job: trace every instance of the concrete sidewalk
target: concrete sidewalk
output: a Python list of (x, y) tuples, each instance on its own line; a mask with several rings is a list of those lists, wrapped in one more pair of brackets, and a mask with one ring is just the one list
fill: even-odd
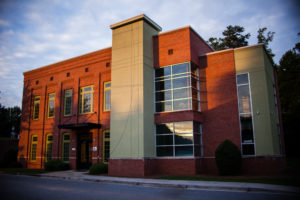
[(125, 184), (146, 186), (175, 188), (188, 189), (213, 190), (239, 191), (256, 192), (282, 193), (295, 195), (300, 195), (300, 188), (294, 187), (276, 185), (266, 184), (253, 183), (231, 182), (226, 182), (204, 181), (192, 181), (170, 180), (153, 179), (133, 178), (127, 178), (115, 177), (92, 175), (88, 175), (87, 172), (73, 171), (75, 170), (67, 170), (69, 171), (52, 172), (40, 174), (39, 176), (42, 177), (71, 180), (88, 181), (98, 182), (105, 183), (110, 183)]

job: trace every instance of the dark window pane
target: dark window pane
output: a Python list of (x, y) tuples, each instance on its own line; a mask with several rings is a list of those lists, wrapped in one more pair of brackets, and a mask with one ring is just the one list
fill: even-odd
[(172, 134), (173, 132), (173, 123), (169, 123), (165, 124), (157, 124), (156, 127), (156, 133), (159, 134), (168, 134), (168, 133)]
[(177, 88), (186, 87), (190, 86), (190, 78), (188, 77), (184, 77), (186, 78), (181, 78), (173, 79), (173, 88)]
[(197, 71), (197, 66), (194, 64), (193, 63), (191, 68), (193, 69), (191, 70), (192, 74), (193, 74), (197, 76), (198, 76)]
[(175, 127), (174, 126), (175, 130), (175, 133), (192, 133), (193, 131), (193, 122), (191, 121), (186, 121), (184, 122), (178, 122), (174, 123)]
[(157, 147), (157, 156), (161, 157), (166, 156), (173, 156), (173, 147)]
[(195, 157), (197, 157), (201, 156), (201, 146), (197, 145), (198, 146), (194, 146), (194, 149)]
[(251, 112), (250, 98), (249, 87), (248, 85), (244, 85), (242, 86), (238, 86), (239, 105), (239, 112), (242, 113), (247, 113)]
[(192, 103), (193, 101), (193, 110), (198, 111), (200, 110), (200, 102), (196, 100), (193, 99)]
[(162, 81), (159, 81), (155, 83), (155, 89), (156, 91), (165, 90), (171, 89), (171, 80), (166, 80)]
[(161, 68), (155, 70), (155, 77), (158, 78), (159, 77), (171, 75), (171, 67), (170, 66)]
[(189, 63), (181, 63), (183, 64), (173, 65), (172, 71), (173, 75), (176, 74), (189, 72)]
[(187, 144), (193, 144), (193, 134), (191, 133), (189, 134), (176, 134), (175, 137), (175, 143), (176, 145)]
[(241, 129), (242, 141), (244, 143), (252, 143), (254, 142), (253, 137), (253, 133), (252, 118), (250, 114), (244, 114), (240, 116), (241, 125)]
[(173, 135), (160, 135), (156, 137), (156, 144), (159, 145), (173, 145)]
[(246, 144), (248, 145), (244, 145), (242, 146), (243, 150), (243, 155), (254, 155), (254, 144)]
[(172, 100), (172, 91), (170, 90), (166, 91), (160, 92), (156, 92), (156, 101), (161, 101)]
[(194, 134), (194, 144), (196, 145), (200, 145), (201, 143), (201, 138), (200, 134)]
[(191, 96), (190, 92), (190, 88), (182, 88), (184, 89), (179, 89), (173, 90), (173, 99), (187, 98)]
[(187, 110), (191, 109), (191, 101), (190, 99), (186, 99), (184, 100), (178, 100), (174, 101), (173, 106), (173, 110)]
[(175, 156), (193, 156), (193, 146), (175, 146)]
[(201, 124), (197, 122), (194, 122), (193, 125), (193, 132), (200, 133), (201, 133), (201, 127), (200, 129)]
[(156, 103), (156, 112), (160, 112), (171, 111), (172, 109), (172, 103), (171, 101), (168, 101), (164, 102)]
[(248, 74), (239, 74), (241, 75), (237, 75), (237, 84), (247, 84), (248, 82)]

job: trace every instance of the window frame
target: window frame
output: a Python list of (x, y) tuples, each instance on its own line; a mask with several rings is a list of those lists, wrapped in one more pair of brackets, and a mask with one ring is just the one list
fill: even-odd
[[(71, 116), (72, 114), (72, 110), (73, 96), (73, 89), (68, 89), (64, 91), (64, 116)], [(71, 98), (70, 110), (70, 114), (66, 114), (66, 104), (67, 98)], [(71, 94), (67, 95), (66, 94), (67, 92), (71, 92)]]
[[(47, 108), (48, 106), (47, 113), (47, 118), (54, 118), (55, 116), (55, 93), (49, 93), (48, 96), (48, 104)], [(50, 107), (50, 101), (53, 101), (54, 105), (53, 115), (50, 116), (50, 111), (49, 113)], [(52, 98), (51, 95), (54, 95)]]
[[(65, 133), (63, 133), (62, 138), (62, 161), (68, 163), (70, 162), (70, 145), (71, 137), (71, 133), (67, 132)], [(65, 145), (67, 143), (69, 144), (69, 148), (68, 150), (69, 154), (68, 156), (68, 160), (65, 160), (65, 153), (64, 155)], [(67, 141), (65, 138), (66, 135), (70, 136), (69, 137), (69, 138)]]
[[(45, 148), (45, 162), (49, 161), (50, 160), (52, 160), (53, 143), (53, 133), (48, 133), (46, 136), (46, 140), (45, 145), (46, 143)], [(51, 158), (48, 160), (48, 152), (49, 154), (48, 149), (48, 145), (52, 144), (50, 145), (52, 145), (51, 150)], [(49, 137), (52, 136), (52, 141), (49, 141)]]
[[(87, 85), (89, 86), (80, 87), (79, 94), (79, 114), (88, 114), (93, 113), (94, 107), (94, 85)], [(84, 101), (84, 95), (86, 94), (91, 94), (91, 108), (89, 112), (83, 112), (84, 110), (84, 105), (83, 107)], [(85, 92), (84, 89), (89, 88), (91, 87), (91, 91), (89, 91)]]
[[(108, 82), (104, 82), (103, 87), (103, 111), (106, 112), (111, 110), (111, 96), (110, 96), (109, 109), (106, 109), (106, 102), (107, 104), (106, 97), (106, 91), (110, 91), (110, 95), (111, 95), (111, 81), (106, 81)], [(107, 85), (110, 84), (110, 86), (108, 87), (105, 86)]]
[[(105, 142), (107, 142), (108, 140), (109, 144), (109, 149), (110, 147), (110, 131), (108, 128), (107, 130), (103, 130), (102, 135), (102, 162), (107, 164), (108, 162), (109, 161), (105, 161), (105, 154), (106, 156), (105, 151)], [(105, 138), (105, 133), (109, 133), (109, 138)], [(110, 148), (109, 150), (109, 154), (108, 159), (110, 158)]]
[[(30, 152), (30, 162), (36, 162), (37, 160), (37, 150), (38, 140), (38, 136), (39, 135), (35, 134), (31, 136)], [(36, 144), (35, 151), (35, 155), (34, 160), (32, 155), (33, 151), (33, 145)], [(36, 137), (37, 138), (36, 141), (34, 141), (32, 140)]]
[[(203, 155), (203, 150), (202, 131), (202, 124), (198, 122), (194, 121), (181, 121), (177, 122), (172, 122), (156, 124), (155, 127), (155, 154), (156, 158), (191, 158), (202, 157)], [(188, 132), (176, 133), (175, 129), (176, 125), (174, 124), (178, 123), (182, 123), (180, 122), (192, 122), (192, 133)], [(178, 135), (183, 134), (192, 134), (192, 144), (176, 144), (176, 135), (180, 134)], [(193, 150), (193, 154), (188, 156), (176, 156), (176, 147), (184, 147), (186, 146), (191, 146)], [(168, 124), (172, 123), (173, 131), (172, 133), (157, 134), (157, 133), (156, 125)], [(157, 148), (159, 147), (172, 147), (173, 153), (173, 155), (171, 156), (158, 156), (157, 152)], [(166, 144), (160, 145), (156, 144), (158, 143), (156, 138), (161, 136), (172, 136), (172, 144), (164, 145)], [(196, 145), (195, 137), (195, 135), (198, 135), (200, 140), (198, 145), (197, 143)], [(199, 125), (199, 132), (195, 132), (194, 128), (196, 124)], [(199, 147), (199, 151), (201, 152), (197, 153), (195, 151), (195, 147)]]
[[(154, 80), (154, 112), (157, 113), (163, 113), (181, 111), (193, 110), (195, 111), (201, 112), (200, 89), (199, 67), (194, 64), (190, 62), (185, 62), (181, 63), (178, 63), (161, 67), (154, 70), (154, 76), (153, 74)], [(173, 84), (173, 80), (179, 79), (183, 79), (181, 78), (185, 78), (189, 79), (189, 85), (187, 86), (182, 87), (174, 88)], [(173, 67), (181, 64), (188, 64), (189, 69), (190, 70), (182, 73), (173, 74)], [(169, 100), (163, 100), (161, 101), (156, 99), (157, 95), (157, 93), (163, 92), (167, 92), (168, 91), (172, 92), (171, 93), (171, 99)], [(188, 95), (189, 93), (188, 97), (182, 98), (178, 98), (174, 99), (174, 91), (179, 90), (181, 89), (187, 89)], [(167, 102), (171, 103), (171, 110), (165, 111), (157, 111), (156, 106), (160, 103), (165, 103)], [(170, 81), (170, 89), (166, 89), (156, 90), (156, 83), (158, 82), (162, 82), (164, 81)], [(178, 101), (183, 101), (181, 100), (186, 100), (188, 105), (187, 104), (188, 109), (175, 109), (174, 111), (174, 104)], [(170, 67), (170, 75), (160, 76), (161, 77), (156, 77), (156, 70), (162, 69), (167, 67)], [(197, 98), (193, 98), (193, 91), (197, 91)], [(198, 110), (194, 110), (194, 106), (193, 102), (197, 103)], [(195, 75), (193, 72), (193, 67), (197, 67), (197, 72)], [(196, 80), (196, 85), (193, 85), (193, 79)]]
[[(239, 122), (240, 130), (241, 148), (241, 153), (243, 157), (251, 157), (256, 156), (256, 152), (255, 133), (254, 124), (253, 109), (252, 98), (251, 89), (250, 84), (251, 86), (250, 79), (250, 73), (248, 72), (244, 72), (246, 73), (242, 73), (236, 74), (236, 78), (237, 96), (238, 104)], [(252, 143), (246, 142), (248, 143), (243, 142), (242, 131), (241, 115), (242, 116), (244, 115), (249, 115), (251, 116), (252, 126), (253, 137), (253, 141)], [(240, 104), (238, 86), (248, 86), (249, 91), (250, 105), (250, 112), (240, 112)], [(254, 154), (250, 154), (250, 155), (243, 154), (243, 146), (245, 145), (253, 145), (254, 150)], [(247, 74), (248, 82), (246, 83), (242, 83), (238, 84), (238, 79), (237, 81), (239, 75), (245, 75), (243, 74)]]
[(33, 117), (32, 115), (33, 119), (34, 120), (38, 120), (39, 118), (39, 113), (40, 109), (39, 110), (38, 108), (37, 118), (35, 115), (36, 107), (35, 105), (38, 104), (38, 107), (40, 108), (40, 98), (42, 97), (38, 96), (35, 96), (33, 100)]

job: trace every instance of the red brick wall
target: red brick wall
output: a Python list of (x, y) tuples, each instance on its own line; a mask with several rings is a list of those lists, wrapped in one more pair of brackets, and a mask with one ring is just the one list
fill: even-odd
[[(103, 83), (110, 80), (110, 67), (106, 67), (106, 63), (111, 61), (111, 47), (54, 64), (24, 73), (24, 86), (20, 138), (19, 149), (19, 158), (25, 158), (22, 160), (27, 160), (30, 152), (30, 136), (34, 134), (38, 135), (37, 161), (28, 163), (28, 168), (39, 168), (43, 167), (44, 161), (46, 135), (52, 132), (54, 137), (52, 159), (61, 158), (62, 152), (62, 137), (63, 133), (67, 132), (71, 133), (70, 162), (73, 169), (76, 165), (76, 151), (71, 150), (72, 147), (77, 148), (76, 143), (76, 133), (71, 130), (66, 130), (58, 129), (58, 124), (91, 123), (100, 123), (104, 129), (109, 129), (110, 112), (103, 112)], [(93, 113), (80, 115), (78, 110), (79, 88), (88, 85), (94, 85), (94, 99)], [(93, 152), (93, 162), (101, 160), (102, 148), (102, 130), (96, 130), (89, 131), (93, 133), (93, 146), (98, 146), (98, 151)], [(64, 90), (72, 89), (73, 93), (72, 112), (72, 116), (64, 116), (63, 103), (64, 105)], [(55, 118), (47, 118), (48, 93), (55, 93)], [(39, 120), (32, 120), (33, 112), (33, 98), (38, 95), (41, 99), (40, 104)], [(69, 71), (70, 77), (65, 76)], [(84, 71), (88, 66), (88, 72)], [(50, 77), (54, 77), (51, 82)]]
[(203, 149), (204, 157), (212, 157), (218, 145), (226, 139), (230, 139), (235, 144), (240, 147), (240, 133), (239, 122), (238, 105), (235, 70), (234, 63), (234, 57), (232, 49), (218, 53), (214, 53), (200, 58), (200, 71), (201, 103), (201, 107), (204, 119), (202, 127), (203, 135), (202, 134), (203, 144)]
[[(190, 61), (191, 54), (190, 53), (190, 31), (189, 27), (184, 27), (186, 28), (177, 29), (177, 30), (164, 33), (160, 34), (159, 35), (154, 37), (154, 67), (159, 67), (179, 63)], [(168, 51), (169, 49), (173, 49), (173, 53), (172, 55), (168, 55)]]
[(143, 177), (145, 176), (145, 172), (144, 168), (145, 168), (144, 160), (142, 159), (111, 159), (109, 160), (108, 169), (108, 173), (110, 176), (129, 177)]

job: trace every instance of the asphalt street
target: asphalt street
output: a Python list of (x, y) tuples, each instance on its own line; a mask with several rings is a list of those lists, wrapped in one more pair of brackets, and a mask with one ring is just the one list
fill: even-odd
[(299, 196), (294, 196), (286, 194), (263, 193), (247, 192), (225, 191), (199, 190), (176, 189), (170, 188), (162, 188), (138, 186), (119, 184), (110, 184), (84, 181), (64, 180), (53, 179), (51, 178), (14, 175), (10, 175), (0, 174), (0, 199), (6, 200), (15, 199), (28, 199), (32, 200), (45, 199), (66, 200), (70, 199), (75, 200), (79, 199), (82, 200), (96, 199), (123, 200), (127, 199), (134, 200), (166, 200), (170, 199), (175, 200), (179, 199), (204, 200), (221, 200), (234, 199), (251, 200), (249, 199), (262, 200), (280, 200), (299, 199)]

